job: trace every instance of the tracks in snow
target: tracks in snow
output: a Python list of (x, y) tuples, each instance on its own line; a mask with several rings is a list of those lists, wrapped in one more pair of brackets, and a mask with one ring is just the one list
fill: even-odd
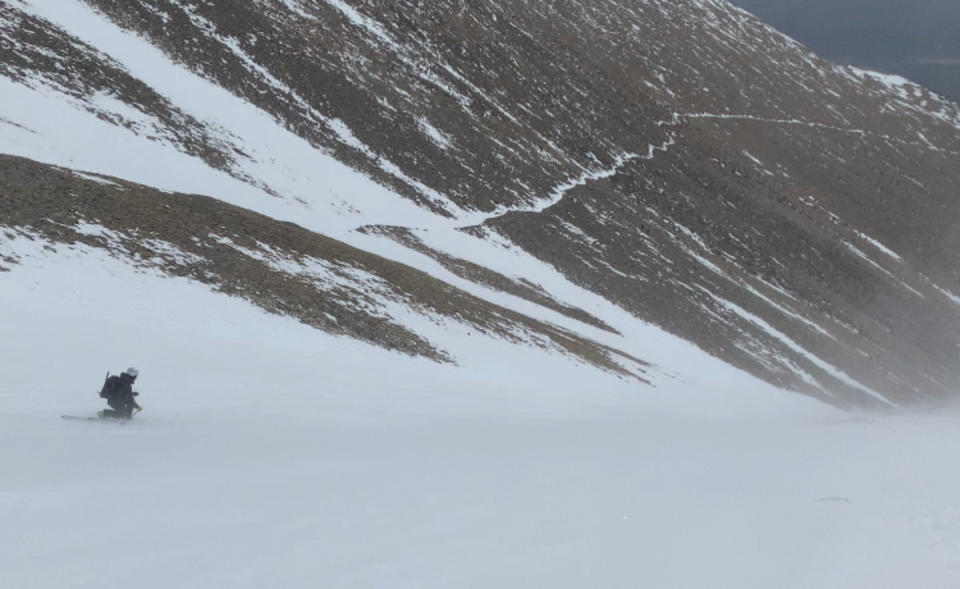
[[(668, 130), (666, 140), (659, 144), (650, 144), (646, 154), (632, 153), (624, 153), (617, 157), (610, 167), (599, 170), (588, 170), (579, 176), (563, 183), (554, 188), (549, 195), (524, 206), (508, 207), (499, 207), (490, 213), (485, 213), (468, 218), (463, 217), (456, 219), (458, 229), (483, 224), (495, 220), (512, 213), (540, 213), (560, 203), (567, 194), (574, 189), (588, 184), (592, 182), (609, 178), (615, 175), (627, 164), (638, 159), (652, 160), (658, 152), (665, 152), (676, 143), (676, 135)], [(675, 113), (670, 120), (657, 122), (658, 127), (674, 127), (679, 124), (681, 117)]]

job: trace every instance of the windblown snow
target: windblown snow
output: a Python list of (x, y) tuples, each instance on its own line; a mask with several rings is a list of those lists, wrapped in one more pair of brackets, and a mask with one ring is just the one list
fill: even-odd
[[(385, 315), (448, 352), (452, 363), (416, 358), (322, 331), (185, 278), (177, 278), (82, 244), (57, 243), (0, 222), (0, 586), (15, 588), (225, 587), (434, 588), (736, 587), (741, 588), (956, 587), (960, 582), (960, 480), (953, 471), (960, 455), (957, 411), (879, 417), (847, 414), (761, 381), (593, 293), (493, 231), (481, 238), (458, 229), (510, 213), (538, 213), (561, 202), (571, 190), (610, 178), (631, 161), (660, 158), (674, 145), (670, 127), (686, 119), (742, 120), (837, 131), (821, 123), (704, 113), (673, 116), (664, 142), (588, 170), (519, 206), (486, 213), (464, 209), (381, 158), (378, 165), (427, 197), (446, 216), (423, 208), (317, 149), (266, 113), (172, 60), (148, 41), (120, 28), (80, 0), (13, 0), (15, 8), (48, 20), (95, 48), (195, 119), (218, 141), (242, 154), (226, 169), (216, 169), (184, 151), (153, 117), (106, 93), (79, 100), (40, 77), (20, 82), (0, 75), (0, 153), (27, 157), (109, 185), (112, 177), (176, 192), (207, 195), (305, 228), (423, 272), (469, 294), (650, 362), (647, 383), (625, 378), (523, 338), (510, 342), (388, 297), (375, 275), (335, 271), (326, 260), (290, 257), (263, 244), (254, 251), (213, 232), (217, 242), (321, 288), (346, 285), (369, 293), (369, 314)], [(401, 225), (434, 250), (543, 289), (561, 305), (586, 310), (610, 331), (459, 276), (435, 259), (361, 227)], [(141, 414), (127, 424), (60, 420), (61, 414), (91, 416), (102, 404), (96, 393), (106, 371), (118, 372), (130, 365), (138, 367)], [(871, 399), (891, 403), (759, 317), (727, 300), (720, 305)], [(388, 32), (341, 0), (327, 0), (355, 25), (411, 61)], [(867, 252), (848, 245), (880, 271), (904, 258), (878, 240), (858, 231)], [(315, 120), (358, 151), (371, 152), (343, 121), (316, 112)], [(419, 130), (442, 150), (457, 150), (457, 141), (435, 122), (420, 117)], [(747, 285), (768, 306), (824, 336), (837, 339), (817, 324)], [(689, 255), (723, 278), (695, 234), (676, 226), (692, 243)], [(149, 250), (186, 264), (195, 255), (155, 239)], [(90, 220), (72, 229), (110, 241), (110, 230)], [(906, 82), (854, 72), (855, 76), (909, 93)], [(742, 152), (761, 172), (774, 174), (763, 153)], [(306, 2), (283, 0), (288, 8), (307, 21)], [(954, 292), (932, 285), (956, 304)]]
[[(948, 587), (958, 581), (960, 530), (956, 520), (956, 415), (853, 418), (799, 397), (773, 394), (767, 386), (717, 364), (655, 391), (543, 352), (464, 333), (447, 336), (453, 350), (470, 350), (462, 367), (438, 365), (321, 333), (186, 280), (165, 278), (81, 247), (70, 249), (20, 237), (6, 241), (5, 255), (32, 262), (0, 275), (1, 432), (0, 565), (5, 585), (16, 587), (182, 587), (203, 586), (370, 587), (688, 587), (692, 586), (781, 587)], [(89, 415), (100, 405), (96, 393), (104, 370), (117, 371), (135, 362), (144, 413), (128, 424), (60, 421), (59, 413)], [(688, 349), (687, 361), (702, 362)]]

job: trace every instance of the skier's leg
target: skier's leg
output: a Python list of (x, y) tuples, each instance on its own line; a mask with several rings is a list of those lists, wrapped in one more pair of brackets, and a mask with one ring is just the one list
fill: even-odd
[(120, 418), (128, 418), (132, 417), (132, 408), (126, 406), (122, 400), (115, 396), (107, 399), (107, 404), (112, 409), (105, 409), (102, 414), (103, 417)]

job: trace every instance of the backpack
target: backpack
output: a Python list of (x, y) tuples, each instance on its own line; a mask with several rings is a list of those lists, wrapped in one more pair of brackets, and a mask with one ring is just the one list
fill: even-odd
[(103, 385), (99, 394), (101, 398), (108, 399), (114, 396), (120, 384), (120, 377), (115, 375), (111, 376), (108, 371)]

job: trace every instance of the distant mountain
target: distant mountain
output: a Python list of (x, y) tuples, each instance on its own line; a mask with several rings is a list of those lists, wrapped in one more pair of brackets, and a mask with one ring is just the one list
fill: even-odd
[(733, 0), (732, 3), (749, 11), (828, 58), (841, 62), (900, 74), (947, 97), (960, 101), (960, 38), (957, 34), (957, 24), (960, 20), (960, 4), (952, 0), (921, 0), (913, 3), (895, 0)]
[[(651, 345), (630, 332), (635, 319), (657, 326), (768, 382), (842, 406), (881, 406), (937, 400), (954, 394), (960, 384), (960, 108), (903, 79), (830, 63), (739, 9), (719, 0), (525, 2), (284, 0), (243, 3), (182, 0), (67, 0), (56, 4), (33, 0), (0, 4), (0, 154), (0, 233), (107, 249), (134, 263), (199, 281), (315, 327), (441, 362), (455, 362), (433, 335), (438, 328), (473, 330), (516, 344), (541, 346), (645, 383), (658, 368), (643, 353)], [(567, 284), (618, 305), (632, 319), (601, 319)], [(0, 265), (15, 272), (19, 260), (0, 251)], [(539, 280), (557, 274), (567, 283)]]

